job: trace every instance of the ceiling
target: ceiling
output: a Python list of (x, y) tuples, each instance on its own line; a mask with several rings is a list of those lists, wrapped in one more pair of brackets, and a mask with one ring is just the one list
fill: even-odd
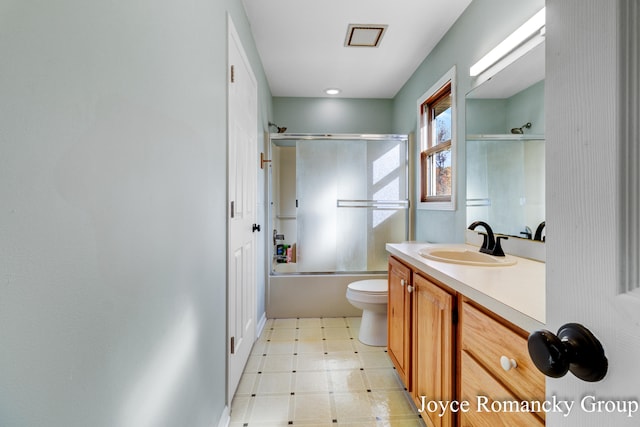
[[(328, 97), (323, 91), (328, 88), (338, 88), (342, 91), (337, 97), (354, 98), (393, 98), (472, 0), (324, 0), (320, 1), (300, 0), (242, 0), (273, 97)], [(344, 47), (349, 24), (366, 24), (387, 25), (379, 47)]]

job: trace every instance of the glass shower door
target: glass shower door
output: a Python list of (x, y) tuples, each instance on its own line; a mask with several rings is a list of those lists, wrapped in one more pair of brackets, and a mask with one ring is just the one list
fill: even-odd
[(297, 233), (298, 237), (297, 254), (298, 272), (363, 272), (386, 271), (387, 265), (386, 243), (407, 240), (407, 213), (406, 140), (368, 140), (356, 139), (336, 140), (332, 139), (316, 140), (297, 140), (296, 148)]

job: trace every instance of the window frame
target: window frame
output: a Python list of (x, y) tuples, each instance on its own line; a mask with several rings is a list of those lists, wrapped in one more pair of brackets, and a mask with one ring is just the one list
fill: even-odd
[[(417, 162), (417, 175), (416, 196), (418, 201), (417, 208), (427, 210), (455, 210), (456, 206), (457, 164), (457, 107), (456, 84), (456, 67), (454, 66), (424, 93), (417, 101), (417, 115), (419, 140)], [(427, 170), (428, 155), (447, 149), (451, 151), (451, 194), (446, 196), (426, 196), (428, 183)], [(428, 145), (432, 127), (428, 119), (425, 124), (425, 105), (433, 104), (444, 97), (448, 92), (451, 97), (451, 138), (449, 142), (439, 144), (433, 148)], [(451, 90), (446, 90), (448, 85)]]

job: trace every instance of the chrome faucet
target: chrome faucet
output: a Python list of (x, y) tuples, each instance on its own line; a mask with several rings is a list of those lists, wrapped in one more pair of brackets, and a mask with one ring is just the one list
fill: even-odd
[(502, 235), (494, 235), (493, 231), (489, 225), (485, 222), (481, 221), (475, 221), (467, 228), (473, 231), (476, 227), (481, 226), (485, 229), (486, 232), (479, 232), (477, 233), (483, 236), (483, 243), (479, 251), (490, 255), (499, 256), (505, 256), (502, 247), (501, 249), (500, 239), (508, 239), (508, 236)]

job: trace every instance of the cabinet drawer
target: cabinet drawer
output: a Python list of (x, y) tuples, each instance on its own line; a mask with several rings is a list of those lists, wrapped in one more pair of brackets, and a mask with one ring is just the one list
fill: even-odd
[[(463, 326), (461, 330), (461, 350), (467, 352), (482, 365), (489, 372), (509, 389), (518, 399), (543, 401), (545, 397), (545, 384), (544, 377), (535, 367), (528, 353), (527, 342), (524, 332), (518, 332), (483, 312), (465, 301), (462, 305), (461, 321)], [(516, 362), (517, 366), (507, 371), (502, 368), (501, 361), (502, 355)]]
[[(522, 427), (543, 427), (545, 422), (534, 413), (512, 411), (513, 407), (498, 403), (503, 401), (511, 402), (519, 400), (480, 365), (466, 351), (462, 351), (461, 358), (461, 375), (463, 379), (460, 392), (461, 401), (469, 401), (469, 412), (460, 412), (460, 427), (493, 427), (500, 426), (511, 427), (515, 426)], [(495, 401), (497, 405), (491, 405)]]

